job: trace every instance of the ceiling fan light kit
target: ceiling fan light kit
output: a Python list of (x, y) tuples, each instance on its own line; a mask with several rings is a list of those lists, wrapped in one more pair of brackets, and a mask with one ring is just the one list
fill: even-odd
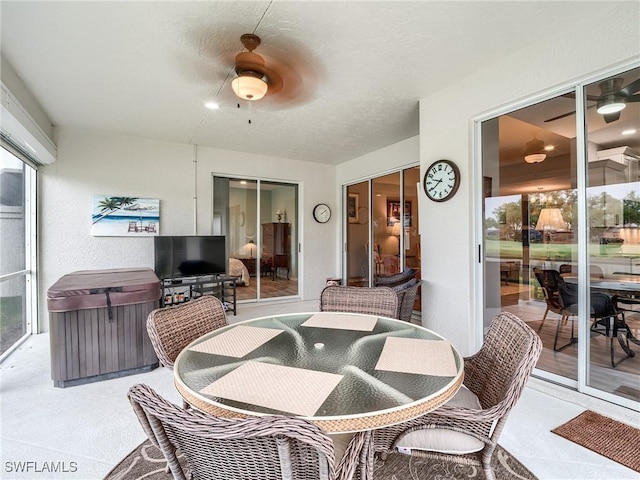
[(619, 112), (625, 108), (626, 104), (622, 102), (618, 101), (614, 98), (608, 99), (602, 101), (598, 101), (597, 113), (605, 115), (606, 114), (610, 114)]
[(622, 92), (623, 78), (614, 78), (612, 79), (608, 79), (600, 83), (599, 86), (601, 93), (597, 100), (597, 112), (602, 115), (616, 113), (624, 109), (626, 106)]
[(232, 80), (231, 85), (234, 92), (238, 97), (244, 100), (253, 101), (262, 99), (265, 95), (267, 93), (268, 87), (267, 83), (257, 73), (248, 71), (246, 72), (241, 72), (237, 77)]
[(534, 137), (531, 141), (527, 142), (525, 149), (525, 153), (524, 158), (525, 162), (531, 164), (536, 163), (540, 163), (546, 159), (546, 154), (544, 151), (545, 146), (543, 141), (538, 139)]
[(231, 85), (234, 92), (238, 97), (244, 100), (253, 101), (262, 99), (268, 91), (268, 85), (264, 74), (265, 62), (261, 56), (252, 51), (260, 45), (261, 40), (257, 35), (251, 34), (242, 34), (241, 41), (247, 51), (237, 55), (235, 61), (235, 70), (238, 76), (232, 80)]

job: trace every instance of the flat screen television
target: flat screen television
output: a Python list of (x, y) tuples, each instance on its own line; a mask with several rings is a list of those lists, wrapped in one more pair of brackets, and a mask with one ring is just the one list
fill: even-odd
[(225, 273), (227, 264), (226, 253), (226, 244), (224, 236), (155, 236), (154, 240), (155, 274), (161, 279), (219, 274)]

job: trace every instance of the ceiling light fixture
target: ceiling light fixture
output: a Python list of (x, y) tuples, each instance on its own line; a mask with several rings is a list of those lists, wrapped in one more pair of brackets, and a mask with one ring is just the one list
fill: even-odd
[(531, 164), (536, 163), (540, 163), (546, 159), (546, 155), (544, 151), (545, 146), (543, 141), (538, 139), (534, 135), (534, 138), (526, 144), (524, 155), (524, 161)]
[(619, 112), (627, 106), (624, 98), (616, 95), (622, 88), (623, 78), (615, 78), (606, 80), (599, 85), (602, 93), (597, 101), (597, 113), (604, 115), (607, 114), (611, 114)]
[(253, 52), (261, 43), (261, 38), (254, 34), (243, 34), (240, 41), (247, 50), (240, 53), (236, 56), (235, 63), (235, 71), (238, 76), (232, 80), (231, 85), (234, 92), (238, 97), (244, 100), (253, 101), (262, 99), (268, 91), (267, 79), (264, 74), (265, 62), (261, 56)]
[(250, 71), (244, 71), (239, 73), (237, 77), (232, 80), (231, 85), (234, 92), (238, 97), (244, 100), (253, 101), (262, 99), (267, 92), (268, 86), (260, 74)]
[(211, 101), (209, 101), (204, 104), (206, 108), (213, 110), (216, 110), (220, 108), (219, 104), (215, 102)]
[(636, 133), (636, 129), (628, 129), (626, 130), (621, 131), (622, 135), (631, 135)]

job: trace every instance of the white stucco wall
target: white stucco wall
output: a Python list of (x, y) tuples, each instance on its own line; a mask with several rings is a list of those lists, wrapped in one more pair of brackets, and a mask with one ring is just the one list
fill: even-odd
[[(328, 224), (320, 225), (312, 220), (312, 207), (319, 202), (328, 202), (335, 212), (338, 206), (332, 201), (335, 195), (335, 167), (313, 163), (199, 147), (196, 154), (193, 146), (69, 128), (56, 129), (58, 156), (56, 163), (40, 168), (39, 231), (40, 254), (39, 301), (40, 331), (48, 331), (48, 313), (46, 307), (46, 290), (61, 276), (77, 270), (136, 267), (153, 267), (153, 237), (91, 237), (91, 200), (94, 195), (115, 195), (160, 198), (161, 235), (211, 234), (212, 173), (243, 175), (253, 179), (258, 177), (300, 183), (301, 210), (299, 220), (302, 244), (302, 258), (299, 275), (304, 280), (302, 294), (303, 299), (318, 298), (327, 277), (337, 275), (333, 262), (336, 257), (338, 216), (334, 216)], [(197, 226), (194, 218), (194, 185), (197, 180)]]
[(454, 160), (461, 170), (462, 182), (457, 195), (447, 203), (429, 202), (422, 191), (419, 201), (423, 289), (422, 300), (422, 324), (449, 338), (465, 356), (480, 348), (482, 313), (476, 308), (481, 298), (480, 286), (475, 279), (478, 262), (474, 226), (474, 207), (477, 195), (473, 188), (475, 177), (479, 175), (473, 156), (473, 119), (507, 105), (540, 95), (638, 58), (640, 47), (639, 5), (636, 1), (623, 4), (607, 4), (602, 16), (570, 25), (552, 37), (541, 38), (539, 42), (467, 77), (451, 83), (448, 87), (422, 99), (420, 103), (420, 135), (340, 165), (337, 169), (337, 194), (339, 199), (341, 185), (376, 175), (413, 162), (415, 154), (419, 155), (422, 174), (433, 161), (443, 158)]
[(482, 193), (473, 189), (474, 181), (480, 186), (479, 167), (473, 164), (473, 119), (497, 108), (553, 90), (638, 57), (640, 50), (639, 4), (628, 2), (623, 9), (617, 4), (608, 5), (602, 16), (573, 25), (568, 25), (554, 37), (541, 38), (539, 42), (526, 50), (515, 53), (423, 99), (420, 106), (420, 155), (422, 173), (435, 159), (446, 158), (456, 161), (461, 171), (462, 179), (460, 190), (452, 200), (442, 203), (424, 202), (420, 212), (422, 243), (422, 276), (426, 284), (423, 291), (423, 324), (452, 340), (464, 355), (477, 350), (481, 336), (482, 313), (475, 307), (481, 298), (480, 285), (475, 281), (478, 243), (474, 236), (474, 206)]

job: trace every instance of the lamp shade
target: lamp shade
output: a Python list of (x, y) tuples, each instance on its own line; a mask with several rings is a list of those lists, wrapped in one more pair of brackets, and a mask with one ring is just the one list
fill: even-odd
[(244, 100), (253, 101), (263, 98), (267, 92), (268, 86), (264, 79), (253, 72), (245, 71), (247, 72), (241, 72), (237, 77), (232, 80), (231, 85), (234, 92), (238, 97)]
[(400, 236), (401, 232), (401, 221), (400, 223), (399, 221), (394, 223), (391, 234), (395, 236)]
[(559, 208), (543, 208), (540, 213), (536, 226), (536, 230), (563, 230), (566, 226)]

